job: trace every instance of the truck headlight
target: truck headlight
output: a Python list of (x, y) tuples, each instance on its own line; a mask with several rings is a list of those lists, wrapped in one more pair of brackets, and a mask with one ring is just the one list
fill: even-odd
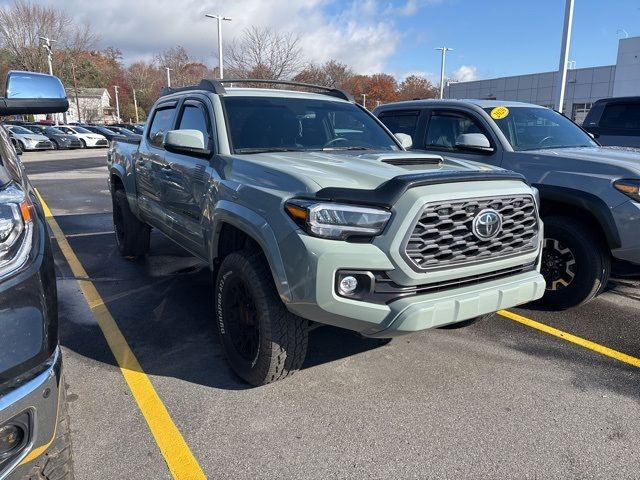
[(391, 216), (391, 212), (383, 209), (357, 206), (345, 204), (322, 202), (316, 202), (304, 200), (290, 200), (285, 205), (285, 209), (292, 219), (306, 231), (312, 235), (324, 238), (343, 240), (352, 236), (375, 236), (381, 234)]
[(31, 248), (33, 232), (33, 204), (20, 188), (13, 183), (0, 191), (0, 278), (23, 266), (27, 260)]
[(614, 182), (613, 184), (616, 189), (622, 193), (626, 195), (635, 201), (640, 203), (640, 180), (634, 179), (621, 179)]

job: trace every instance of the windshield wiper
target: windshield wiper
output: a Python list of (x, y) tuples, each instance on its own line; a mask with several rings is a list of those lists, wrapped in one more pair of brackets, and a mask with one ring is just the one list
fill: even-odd
[(326, 147), (321, 150), (324, 151), (341, 151), (360, 150), (368, 150), (371, 148), (360, 146), (350, 146), (348, 147)]
[(280, 152), (300, 152), (306, 150), (300, 149), (295, 149), (280, 147), (275, 147), (271, 148), (246, 148), (236, 149), (235, 152), (241, 154), (265, 153)]

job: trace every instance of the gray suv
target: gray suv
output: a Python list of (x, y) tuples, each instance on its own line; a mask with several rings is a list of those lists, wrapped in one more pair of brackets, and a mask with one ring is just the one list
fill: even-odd
[(640, 271), (640, 154), (603, 148), (588, 134), (569, 119), (550, 109), (526, 103), (483, 100), (422, 100), (386, 104), (373, 111), (390, 130), (412, 136), (413, 149), (437, 153), (451, 160), (471, 160), (505, 168), (523, 174), (532, 185), (539, 189), (541, 197), (541, 215), (545, 224), (545, 246), (542, 262), (542, 272), (546, 281), (546, 292), (543, 301), (548, 307), (562, 309), (588, 302), (605, 288), (612, 267), (623, 273)]

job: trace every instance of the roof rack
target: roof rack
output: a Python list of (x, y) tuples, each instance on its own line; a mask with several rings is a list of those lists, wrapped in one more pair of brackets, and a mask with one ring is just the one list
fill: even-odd
[(342, 99), (350, 102), (354, 101), (353, 97), (348, 93), (342, 90), (334, 88), (299, 82), (280, 80), (252, 79), (202, 79), (198, 85), (177, 88), (165, 87), (162, 89), (161, 96), (184, 91), (203, 90), (218, 94), (222, 94), (226, 93), (226, 88), (221, 84), (226, 83), (241, 83), (264, 84), (282, 85), (302, 87), (311, 89), (320, 90), (322, 94)]

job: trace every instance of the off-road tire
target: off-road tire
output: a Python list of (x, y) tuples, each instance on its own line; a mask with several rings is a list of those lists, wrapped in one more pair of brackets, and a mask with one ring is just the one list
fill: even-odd
[(492, 318), (496, 313), (490, 313), (488, 314), (480, 315), (480, 316), (454, 323), (442, 326), (441, 329), (448, 329), (452, 330), (457, 329), (464, 328), (479, 322)]
[(131, 212), (125, 191), (120, 188), (114, 192), (112, 197), (114, 229), (119, 252), (123, 257), (135, 257), (142, 256), (148, 253), (150, 245), (150, 227), (139, 219)]
[[(230, 254), (224, 258), (218, 270), (214, 288), (215, 314), (218, 333), (228, 363), (238, 376), (253, 386), (261, 386), (285, 378), (301, 368), (305, 358), (308, 342), (309, 322), (289, 312), (279, 297), (268, 265), (262, 253), (244, 250)], [(250, 360), (239, 351), (235, 344), (234, 332), (239, 332), (240, 318), (231, 318), (232, 288), (243, 288), (253, 305), (254, 320), (257, 337), (255, 353)]]
[(47, 451), (34, 461), (34, 465), (29, 473), (23, 480), (74, 480), (74, 474), (71, 440), (67, 405), (66, 392), (63, 381), (61, 381), (60, 401), (58, 415), (58, 422), (55, 439)]
[[(611, 269), (611, 258), (609, 249), (603, 239), (591, 228), (582, 222), (571, 217), (557, 216), (549, 216), (544, 218), (545, 230), (545, 241), (551, 239), (556, 240), (563, 246), (569, 249), (575, 261), (574, 277), (568, 285), (554, 290), (549, 290), (549, 278), (545, 278), (548, 282), (544, 297), (538, 303), (543, 306), (555, 310), (562, 310), (587, 303), (603, 291), (607, 284)], [(543, 263), (549, 257), (543, 252)], [(543, 273), (546, 268), (543, 264)]]

